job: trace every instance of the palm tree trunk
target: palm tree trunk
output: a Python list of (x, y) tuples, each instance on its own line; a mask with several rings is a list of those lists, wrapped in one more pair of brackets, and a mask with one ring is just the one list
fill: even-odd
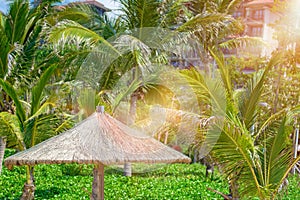
[(232, 197), (232, 200), (236, 200), (240, 199), (239, 195), (238, 188), (237, 180), (234, 178), (230, 181), (230, 185), (229, 187), (230, 193)]
[(27, 180), (24, 185), (23, 190), (22, 196), (21, 196), (20, 200), (33, 200), (34, 198), (35, 185), (34, 182), (34, 167), (30, 166), (26, 166), (26, 170)]
[(6, 138), (4, 137), (0, 137), (0, 175), (2, 171), (2, 165), (4, 157), (5, 150), (6, 144)]
[(134, 124), (136, 119), (136, 111), (138, 96), (136, 93), (133, 93), (130, 98), (130, 107), (128, 121), (128, 125), (130, 126)]
[(168, 137), (169, 134), (168, 131), (166, 131), (164, 140), (164, 144), (167, 145)]

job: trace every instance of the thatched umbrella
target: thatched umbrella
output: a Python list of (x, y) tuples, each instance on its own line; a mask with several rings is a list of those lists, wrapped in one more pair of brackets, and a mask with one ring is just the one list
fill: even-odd
[(104, 199), (104, 165), (119, 164), (123, 164), (127, 162), (161, 163), (190, 162), (190, 158), (171, 148), (163, 144), (151, 137), (142, 133), (132, 129), (104, 112), (103, 107), (97, 107), (97, 112), (86, 119), (73, 128), (59, 135), (49, 139), (31, 148), (8, 157), (5, 161), (5, 165), (10, 169), (14, 165), (58, 164), (63, 163), (95, 164), (94, 173), (94, 177), (92, 193), (91, 199)]

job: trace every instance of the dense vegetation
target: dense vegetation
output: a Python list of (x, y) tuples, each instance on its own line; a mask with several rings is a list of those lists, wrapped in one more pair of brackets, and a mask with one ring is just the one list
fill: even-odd
[[(297, 178), (290, 178), (289, 197), (280, 190), (294, 164), (300, 161), (300, 155), (293, 156), (293, 144), (291, 138), (299, 121), (300, 112), (299, 97), (299, 69), (297, 65), (297, 55), (287, 47), (294, 46), (297, 38), (292, 37), (287, 41), (280, 37), (276, 38), (283, 44), (267, 58), (252, 56), (248, 58), (227, 58), (222, 54), (223, 49), (241, 48), (261, 44), (257, 38), (243, 37), (243, 23), (232, 16), (233, 12), (240, 4), (241, 0), (193, 0), (187, 5), (181, 0), (121, 0), (121, 15), (116, 19), (110, 19), (106, 16), (98, 16), (92, 8), (83, 6), (56, 9), (53, 5), (56, 1), (40, 1), (34, 6), (30, 5), (30, 1), (16, 0), (11, 3), (7, 14), (0, 13), (0, 157), (5, 146), (21, 151), (37, 144), (72, 127), (75, 121), (81, 120), (94, 112), (96, 105), (105, 104), (109, 113), (130, 126), (135, 126), (147, 131), (147, 125), (155, 121), (159, 121), (155, 134), (151, 125), (148, 129), (154, 137), (168, 145), (181, 145), (182, 150), (197, 160), (197, 155), (203, 152), (201, 148), (204, 141), (209, 154), (205, 154), (221, 173), (223, 178), (216, 176), (212, 181), (203, 177), (203, 168), (198, 165), (169, 165), (155, 172), (136, 175), (130, 179), (121, 176), (119, 172), (107, 167), (105, 192), (107, 198), (147, 198), (176, 198), (180, 199), (219, 197), (206, 189), (210, 187), (226, 194), (229, 186), (233, 198), (248, 198), (273, 199), (281, 195), (285, 198), (297, 198), (298, 189)], [(91, 185), (91, 166), (35, 166), (36, 198), (58, 198), (62, 199), (89, 196)], [(21, 194), (23, 183), (34, 186), (33, 167), (16, 168), (10, 173), (5, 167), (1, 178), (1, 190), (3, 197), (18, 198)], [(193, 66), (173, 67), (170, 55), (176, 54), (178, 58), (191, 54), (199, 61)], [(250, 67), (256, 70), (251, 74), (245, 75), (241, 71)], [(172, 52), (178, 48), (188, 52)], [(32, 200), (33, 189), (27, 192)], [(180, 46), (187, 43), (192, 47)], [(158, 104), (160, 109), (152, 110)], [(287, 30), (294, 30), (291, 25)]]
[[(220, 195), (208, 190), (209, 187), (225, 194), (228, 194), (228, 185), (218, 172), (211, 178), (205, 178), (205, 166), (198, 164), (172, 164), (170, 165), (162, 165), (148, 172), (135, 174), (133, 177), (125, 177), (118, 167), (107, 166), (105, 172), (105, 197), (108, 199), (221, 199)], [(64, 199), (68, 200), (75, 199), (89, 199), (89, 195), (91, 191), (92, 178), (92, 166), (71, 164), (73, 165), (38, 165), (35, 169), (36, 184), (35, 199)], [(13, 199), (18, 199), (22, 192), (22, 186), (25, 180), (25, 167), (16, 167), (10, 171), (6, 168), (3, 169), (3, 173), (0, 177), (0, 184), (1, 188), (0, 195), (0, 199), (4, 200)], [(290, 178), (290, 182), (288, 188), (281, 193), (281, 199), (300, 199), (299, 177), (295, 176)]]

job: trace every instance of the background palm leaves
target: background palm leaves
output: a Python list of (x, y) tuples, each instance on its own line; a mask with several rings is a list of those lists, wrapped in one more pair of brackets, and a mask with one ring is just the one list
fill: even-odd
[[(299, 111), (299, 107), (280, 110), (278, 105), (271, 113), (267, 107), (262, 108), (263, 99), (271, 100), (265, 97), (267, 80), (272, 79), (272, 73), (290, 61), (279, 54), (270, 59), (264, 70), (258, 71), (239, 90), (235, 90), (234, 79), (227, 61), (220, 52), (224, 48), (233, 48), (260, 43), (257, 38), (240, 37), (230, 40), (226, 36), (238, 36), (243, 30), (242, 23), (232, 17), (232, 12), (241, 1), (219, 0), (210, 1), (198, 0), (188, 2), (172, 0), (120, 0), (122, 14), (117, 18), (112, 20), (107, 17), (95, 17), (93, 9), (86, 7), (70, 7), (60, 10), (54, 10), (50, 5), (52, 1), (46, 1), (31, 8), (28, 1), (15, 0), (10, 6), (8, 14), (0, 14), (0, 67), (1, 109), (0, 118), (0, 136), (6, 136), (8, 146), (22, 150), (32, 146), (68, 128), (73, 124), (72, 117), (63, 111), (78, 114), (78, 118), (88, 116), (99, 102), (109, 105), (108, 110), (126, 118), (126, 122), (138, 126), (148, 120), (151, 105), (156, 104), (167, 107), (162, 110), (170, 115), (154, 135), (165, 135), (164, 142), (177, 141), (180, 130), (194, 139), (193, 147), (199, 147), (202, 142), (206, 140), (204, 148), (213, 148), (211, 154), (221, 170), (228, 179), (234, 197), (247, 197), (273, 198), (292, 167), (300, 158), (293, 159), (290, 137), (294, 117)], [(187, 70), (170, 70), (170, 55), (189, 54), (192, 48), (196, 52), (203, 66), (195, 66)], [(179, 110), (181, 102), (192, 108), (199, 107), (199, 110)], [(197, 101), (189, 101), (193, 98), (181, 91), (192, 90)], [(182, 87), (171, 86), (167, 81), (179, 83)], [(71, 92), (79, 93), (75, 103)], [(211, 70), (214, 57), (216, 74)], [(195, 126), (187, 128), (192, 118)], [(187, 47), (192, 41), (196, 41), (195, 46)], [(177, 51), (177, 47), (182, 45), (183, 52)], [(168, 29), (177, 29), (176, 34)], [(185, 100), (179, 100), (180, 93)], [(200, 73), (199, 69), (207, 73)]]
[[(227, 101), (227, 104), (234, 104), (227, 107), (227, 115), (224, 126), (218, 128), (221, 134), (216, 144), (214, 145), (212, 153), (220, 165), (220, 168), (229, 179), (231, 186), (232, 192), (234, 196), (249, 197), (257, 196), (261, 198), (274, 198), (279, 188), (291, 169), (300, 158), (293, 159), (292, 154), (293, 150), (289, 136), (292, 131), (293, 110), (290, 114), (286, 111), (277, 113), (269, 117), (269, 119), (264, 119), (269, 123), (261, 124), (257, 124), (257, 115), (260, 110), (258, 106), (264, 91), (263, 84), (266, 80), (266, 76), (270, 69), (282, 61), (280, 55), (275, 55), (270, 61), (263, 73), (257, 72), (259, 74), (253, 78), (245, 88), (245, 93), (241, 95), (239, 99), (232, 101)], [(226, 65), (218, 62), (220, 69), (220, 73), (226, 72)], [(213, 139), (215, 135), (207, 135), (208, 139)], [(233, 91), (229, 91), (228, 94), (233, 94)], [(231, 81), (227, 78), (223, 81)], [(220, 77), (227, 77), (226, 74)], [(228, 90), (230, 87), (224, 87)], [(238, 102), (237, 106), (234, 102)], [(261, 136), (257, 137), (258, 133)], [(216, 60), (223, 60), (218, 58)], [(230, 95), (227, 97), (234, 97)]]

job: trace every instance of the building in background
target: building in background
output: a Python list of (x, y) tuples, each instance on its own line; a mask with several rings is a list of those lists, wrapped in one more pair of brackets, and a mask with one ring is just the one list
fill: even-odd
[[(74, 5), (89, 5), (96, 10), (96, 11), (99, 15), (103, 15), (106, 12), (112, 11), (110, 9), (104, 6), (105, 5), (96, 0), (71, 0), (69, 1), (63, 1), (62, 3), (58, 3), (54, 4), (57, 9), (61, 9), (65, 7), (67, 5), (71, 6)], [(34, 5), (32, 6), (36, 6), (43, 2), (45, 0), (31, 0), (31, 3)]]
[(95, 9), (99, 15), (103, 15), (106, 12), (112, 11), (111, 10), (103, 5), (103, 4), (96, 0), (82, 0), (80, 1), (76, 1), (72, 3), (68, 4), (71, 5), (75, 5), (82, 4), (89, 5), (94, 8), (95, 8)]
[[(241, 19), (244, 25), (244, 32), (240, 35), (231, 35), (229, 39), (233, 39), (236, 37), (245, 36), (262, 38), (263, 44), (257, 44), (257, 46), (253, 46), (244, 48), (230, 49), (222, 49), (225, 57), (236, 56), (240, 57), (259, 56), (270, 56), (273, 51), (278, 47), (278, 41), (274, 39), (274, 29), (272, 28), (272, 24), (281, 17), (281, 14), (272, 10), (275, 5), (275, 0), (244, 0), (233, 14), (233, 17)], [(188, 68), (191, 66), (200, 66), (202, 69), (203, 63), (197, 53), (193, 52), (188, 52), (183, 55), (171, 57), (171, 64), (177, 67), (182, 68)], [(190, 3), (189, 2), (184, 5), (189, 7)], [(249, 71), (253, 71), (252, 67)]]
[(244, 55), (245, 54), (250, 54), (260, 56), (270, 56), (272, 52), (278, 47), (278, 42), (273, 38), (274, 30), (270, 25), (280, 18), (280, 13), (276, 13), (272, 11), (274, 4), (274, 0), (244, 0), (241, 4), (239, 8), (237, 9), (233, 15), (236, 18), (241, 18), (243, 21), (245, 26), (244, 35), (252, 37), (258, 37), (262, 39), (265, 43), (265, 45), (258, 46), (252, 48), (248, 48), (243, 50), (239, 48), (237, 51), (229, 52), (230, 53), (239, 55), (240, 54)]

